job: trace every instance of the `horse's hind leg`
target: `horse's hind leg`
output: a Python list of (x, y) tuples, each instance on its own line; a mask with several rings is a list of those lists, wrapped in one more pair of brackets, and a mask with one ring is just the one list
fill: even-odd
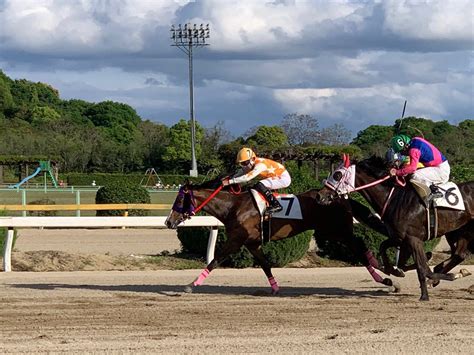
[(270, 265), (266, 259), (263, 253), (260, 241), (245, 245), (249, 252), (253, 255), (255, 259), (259, 264), (267, 277), (269, 282), (272, 289), (272, 295), (275, 295), (279, 293), (279, 287), (277, 282), (272, 274)]
[[(434, 272), (445, 274), (464, 261), (468, 253), (470, 243), (474, 244), (474, 223), (471, 222), (458, 230), (446, 233), (446, 239), (451, 249), (451, 257), (435, 266)], [(460, 272), (455, 274), (455, 279), (462, 277), (468, 276), (472, 273), (465, 269), (461, 269)], [(433, 283), (433, 287), (438, 286), (439, 281)]]
[(383, 266), (383, 272), (388, 275), (393, 275), (397, 277), (403, 277), (405, 276), (402, 270), (398, 269), (399, 268), (394, 268), (389, 259), (387, 253), (387, 249), (391, 247), (395, 247), (399, 245), (399, 243), (394, 239), (390, 238), (385, 240), (381, 243), (379, 248), (379, 252), (382, 258)]
[(200, 286), (209, 275), (212, 270), (214, 269), (231, 254), (237, 252), (243, 244), (242, 240), (230, 237), (216, 252), (214, 258), (206, 267), (194, 281), (185, 287), (184, 291), (187, 293), (192, 293), (195, 286)]

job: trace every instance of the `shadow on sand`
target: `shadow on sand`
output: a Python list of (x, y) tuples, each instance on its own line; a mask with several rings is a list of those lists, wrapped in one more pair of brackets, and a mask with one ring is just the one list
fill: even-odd
[[(11, 284), (9, 287), (37, 290), (77, 289), (98, 291), (117, 292), (153, 293), (168, 296), (173, 296), (188, 295), (184, 291), (184, 285), (88, 285), (84, 284), (80, 285), (53, 283), (51, 284), (35, 283), (30, 284)], [(348, 297), (361, 298), (387, 297), (394, 294), (390, 292), (389, 288), (373, 287), (367, 287), (363, 290), (352, 290), (335, 287), (291, 287), (287, 286), (280, 289), (279, 297), (318, 296), (322, 298), (344, 298)], [(220, 295), (237, 295), (261, 297), (272, 296), (269, 287), (220, 286), (208, 285), (194, 287), (193, 294)], [(404, 294), (396, 293), (397, 297), (404, 296)]]

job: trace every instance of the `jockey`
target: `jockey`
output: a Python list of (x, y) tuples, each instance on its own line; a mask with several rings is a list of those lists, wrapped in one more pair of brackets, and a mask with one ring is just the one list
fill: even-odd
[[(448, 182), (450, 173), (450, 167), (447, 158), (431, 143), (420, 137), (411, 138), (404, 134), (400, 134), (393, 137), (391, 141), (392, 149), (397, 153), (401, 153), (409, 156), (409, 162), (404, 165), (401, 169), (394, 168), (390, 169), (390, 175), (395, 176), (405, 176), (412, 173), (411, 181), (418, 185), (422, 184), (430, 188), (431, 195), (427, 192), (428, 202), (435, 197), (442, 197), (443, 195), (438, 189), (436, 185)], [(424, 168), (420, 168), (419, 162), (423, 164)]]
[(264, 195), (269, 205), (267, 209), (268, 214), (281, 211), (283, 209), (280, 203), (274, 196), (271, 191), (276, 189), (285, 188), (289, 186), (291, 182), (291, 178), (285, 167), (281, 164), (270, 159), (262, 158), (257, 157), (255, 153), (249, 148), (243, 148), (238, 152), (236, 161), (241, 167), (231, 178), (225, 178), (222, 182), (224, 186), (232, 184), (243, 183), (248, 182), (257, 177), (262, 178), (252, 188)]

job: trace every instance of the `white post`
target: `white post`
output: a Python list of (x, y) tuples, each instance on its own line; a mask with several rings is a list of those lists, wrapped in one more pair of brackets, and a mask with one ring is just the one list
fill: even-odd
[(218, 229), (216, 228), (212, 228), (209, 236), (207, 250), (207, 264), (208, 264), (214, 259), (214, 255), (216, 243), (217, 241)]
[(11, 272), (11, 254), (14, 236), (14, 229), (12, 228), (8, 228), (8, 230), (6, 238), (4, 241), (3, 254), (3, 266), (4, 272)]

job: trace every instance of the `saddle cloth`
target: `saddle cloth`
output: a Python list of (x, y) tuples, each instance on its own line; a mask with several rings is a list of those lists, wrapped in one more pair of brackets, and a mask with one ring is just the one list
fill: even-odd
[[(297, 219), (303, 219), (300, 204), (298, 199), (295, 195), (289, 194), (273, 194), (278, 200), (283, 207), (282, 211), (272, 214), (272, 218)], [(262, 217), (267, 205), (266, 199), (257, 191), (251, 188), (252, 195), (256, 203), (257, 207)]]
[(463, 198), (458, 187), (455, 183), (451, 182), (446, 182), (448, 183), (436, 185), (440, 188), (438, 189), (443, 193), (443, 197), (435, 198), (433, 202), (434, 207), (444, 207), (464, 211), (465, 209)]

